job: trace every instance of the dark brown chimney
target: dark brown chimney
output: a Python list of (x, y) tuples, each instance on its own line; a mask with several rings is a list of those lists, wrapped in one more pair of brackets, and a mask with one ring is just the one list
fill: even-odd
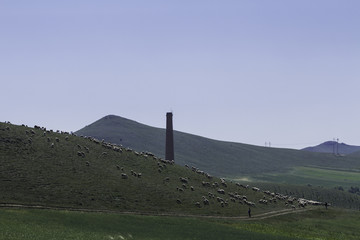
[(166, 140), (165, 159), (168, 160), (174, 160), (174, 148), (173, 133), (173, 129), (172, 116), (173, 116), (172, 112), (168, 112), (166, 115), (167, 119), (166, 124)]

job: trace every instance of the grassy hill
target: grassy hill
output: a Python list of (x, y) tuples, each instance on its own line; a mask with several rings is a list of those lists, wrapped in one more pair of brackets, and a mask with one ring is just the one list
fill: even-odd
[[(309, 166), (356, 169), (360, 169), (360, 159), (356, 156), (337, 157), (332, 154), (311, 152), (297, 150), (262, 147), (238, 143), (219, 141), (189, 134), (174, 130), (175, 160), (178, 164), (183, 165), (195, 166), (217, 176), (237, 177), (240, 175), (251, 175), (274, 172), (285, 172), (295, 167), (302, 166)], [(128, 147), (141, 151), (145, 150), (150, 151), (161, 157), (164, 157), (165, 147), (165, 129), (155, 128), (130, 120), (117, 116), (109, 115), (91, 124), (76, 132), (76, 134), (86, 136), (91, 136)]]
[[(302, 239), (358, 239), (357, 231), (360, 220), (357, 212), (331, 207), (327, 210), (322, 206), (314, 206), (298, 207), (297, 202), (293, 203), (297, 210), (293, 210), (291, 204), (285, 204), (290, 200), (288, 196), (293, 196), (322, 201), (329, 201), (334, 206), (359, 209), (360, 203), (360, 196), (334, 190), (330, 191), (320, 188), (265, 184), (256, 186), (274, 193), (281, 192), (275, 199), (262, 191), (255, 191), (227, 181), (225, 185), (221, 184), (222, 180), (216, 177), (210, 178), (205, 174), (195, 172), (188, 168), (167, 162), (149, 153), (140, 153), (130, 149), (89, 138), (75, 136), (68, 133), (57, 133), (44, 129), (0, 123), (0, 216), (0, 239), (166, 239)], [(257, 205), (251, 206), (253, 217), (249, 219), (246, 215), (249, 207), (243, 197)], [(259, 199), (267, 200), (267, 204), (260, 203)], [(208, 199), (208, 205), (204, 204), (203, 198)], [(226, 194), (221, 194), (220, 187)]]
[(281, 192), (285, 194), (303, 198), (310, 199), (316, 199), (323, 202), (330, 202), (332, 206), (340, 208), (344, 208), (356, 210), (360, 210), (360, 196), (355, 194), (350, 193), (345, 190), (340, 190), (337, 188), (326, 188), (318, 185), (312, 186), (310, 185), (306, 186), (302, 186), (298, 184), (290, 183), (279, 183), (263, 182), (259, 182), (255, 184), (262, 189), (267, 189), (274, 192)]
[[(242, 196), (246, 196), (248, 202), (257, 203), (253, 210), (253, 214), (287, 208), (282, 200), (269, 202), (271, 197), (261, 192), (242, 187), (229, 182), (224, 186), (219, 178), (210, 178), (201, 172), (197, 173), (188, 168), (167, 162), (149, 153), (141, 153), (104, 142), (99, 142), (91, 138), (84, 138), (65, 133), (58, 133), (40, 128), (31, 128), (24, 126), (17, 126), (6, 123), (0, 123), (0, 204), (6, 203), (88, 209), (99, 209), (124, 212), (161, 213), (203, 215), (220, 215), (233, 216), (246, 215), (248, 206)], [(261, 204), (257, 202), (265, 197), (269, 204)], [(208, 199), (208, 204), (204, 204), (204, 198)], [(219, 193), (218, 189), (223, 189), (224, 193)]]
[(360, 160), (360, 151), (355, 151), (357, 152), (354, 152), (350, 154), (348, 154), (352, 157), (359, 158)]

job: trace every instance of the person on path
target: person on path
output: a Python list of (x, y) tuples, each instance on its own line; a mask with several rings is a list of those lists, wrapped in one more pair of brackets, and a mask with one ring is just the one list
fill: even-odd
[(249, 207), (248, 211), (248, 215), (250, 219), (251, 217), (251, 209)]

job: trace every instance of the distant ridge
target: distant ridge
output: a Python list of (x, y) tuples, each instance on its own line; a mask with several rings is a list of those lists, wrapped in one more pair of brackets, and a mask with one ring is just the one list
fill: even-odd
[(335, 141), (327, 141), (323, 143), (316, 146), (304, 148), (303, 151), (315, 152), (324, 153), (333, 153), (337, 154), (346, 155), (354, 153), (358, 151), (360, 151), (360, 146), (346, 145), (348, 144), (343, 143), (339, 143)]
[[(176, 163), (180, 165), (187, 165), (196, 167), (216, 176), (225, 176), (232, 177), (244, 174), (256, 174), (285, 171), (297, 166), (313, 166), (339, 168), (347, 168), (360, 167), (360, 162), (356, 156), (352, 156), (342, 157), (340, 162), (339, 157), (330, 154), (288, 149), (271, 148), (231, 142), (219, 141), (178, 131), (174, 131), (174, 143)], [(149, 151), (164, 159), (165, 151), (165, 129), (152, 127), (121, 117), (113, 115), (108, 115), (85, 127), (76, 132), (76, 135), (91, 136), (101, 140), (118, 144), (131, 148), (137, 151)]]

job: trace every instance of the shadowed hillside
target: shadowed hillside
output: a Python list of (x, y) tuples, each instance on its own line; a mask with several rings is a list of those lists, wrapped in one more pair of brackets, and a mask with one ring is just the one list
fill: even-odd
[[(219, 141), (176, 131), (174, 132), (175, 160), (178, 164), (198, 167), (212, 174), (219, 176), (238, 176), (242, 174), (248, 175), (269, 172), (280, 172), (296, 166), (314, 166), (340, 168), (360, 168), (360, 161), (355, 157), (337, 157), (330, 154), (318, 153), (287, 149), (269, 148), (238, 143)], [(155, 128), (130, 120), (116, 116), (109, 115), (76, 132), (78, 135), (91, 136), (128, 147), (134, 148), (139, 151), (150, 151), (163, 158), (165, 149), (165, 129)]]
[(359, 158), (360, 160), (360, 151), (355, 151), (357, 152), (354, 152), (350, 154), (349, 155), (349, 156)]

